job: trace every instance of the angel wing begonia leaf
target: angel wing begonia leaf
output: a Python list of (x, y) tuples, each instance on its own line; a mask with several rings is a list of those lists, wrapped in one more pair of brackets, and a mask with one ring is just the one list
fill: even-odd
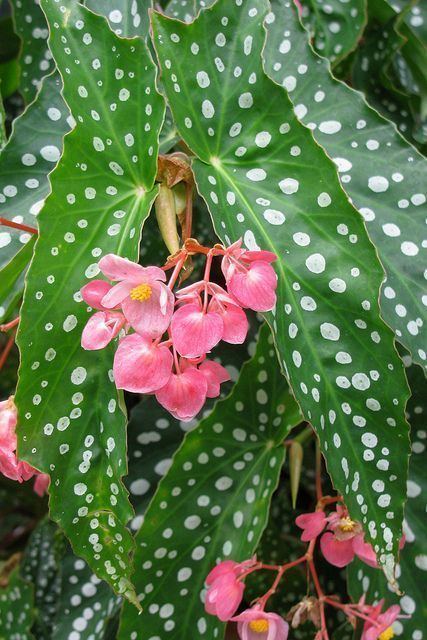
[[(52, 192), (40, 216), (40, 235), (28, 276), (18, 339), (22, 360), (16, 400), (19, 413), (19, 456), (51, 475), (50, 496), (51, 516), (59, 523), (69, 538), (76, 554), (84, 557), (94, 572), (109, 582), (115, 591), (133, 600), (134, 594), (129, 580), (132, 539), (125, 525), (133, 513), (120, 477), (126, 472), (125, 419), (111, 375), (112, 349), (97, 353), (83, 351), (80, 345), (81, 332), (89, 316), (80, 294), (80, 288), (99, 273), (98, 260), (105, 253), (117, 253), (133, 259), (137, 257), (141, 224), (148, 214), (157, 190), (154, 185), (157, 168), (158, 137), (164, 114), (164, 103), (155, 86), (156, 71), (145, 44), (141, 39), (122, 40), (111, 31), (105, 19), (74, 2), (43, 0), (42, 5), (51, 28), (50, 47), (64, 80), (64, 96), (77, 122), (76, 128), (65, 140), (65, 151), (59, 167), (50, 177)], [(113, 74), (108, 64), (115, 61)]]
[(383, 273), (374, 248), (368, 238), (361, 218), (348, 201), (339, 184), (334, 165), (313, 140), (310, 131), (299, 123), (285, 90), (264, 75), (261, 57), (265, 33), (262, 24), (270, 6), (265, 0), (219, 1), (189, 25), (153, 13), (154, 44), (162, 67), (162, 81), (181, 136), (197, 157), (193, 163), (197, 186), (208, 205), (218, 235), (228, 244), (243, 236), (246, 248), (271, 250), (277, 255), (278, 301), (274, 313), (269, 316), (280, 359), (304, 414), (317, 430), (335, 487), (344, 495), (353, 518), (362, 521), (390, 577), (402, 523), (406, 463), (401, 460), (410, 450), (404, 412), (407, 393), (403, 369), (393, 344), (393, 334), (379, 316), (378, 295)]

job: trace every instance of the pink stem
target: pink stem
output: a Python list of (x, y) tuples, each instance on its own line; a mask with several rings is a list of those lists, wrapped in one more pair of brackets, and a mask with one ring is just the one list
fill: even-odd
[(6, 332), (13, 328), (14, 327), (19, 324), (20, 319), (19, 315), (18, 317), (8, 323), (0, 325), (0, 332)]

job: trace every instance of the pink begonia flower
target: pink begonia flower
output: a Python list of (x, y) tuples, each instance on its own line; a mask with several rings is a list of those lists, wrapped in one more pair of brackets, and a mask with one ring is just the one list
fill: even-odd
[(96, 350), (104, 348), (115, 338), (126, 323), (126, 319), (122, 313), (111, 311), (104, 307), (101, 302), (102, 298), (111, 290), (112, 285), (102, 280), (96, 280), (87, 284), (80, 290), (84, 301), (90, 306), (100, 311), (91, 316), (85, 326), (82, 333), (81, 342), (82, 347), (86, 350)]
[(289, 625), (282, 617), (277, 614), (264, 611), (256, 606), (247, 610), (230, 619), (238, 623), (238, 634), (242, 640), (287, 640), (289, 629)]
[(325, 527), (327, 523), (327, 519), (323, 511), (317, 511), (315, 512), (302, 514), (296, 518), (295, 522), (297, 526), (304, 530), (301, 536), (301, 540), (306, 542), (314, 539), (318, 537)]
[(201, 303), (198, 301), (187, 303), (180, 307), (174, 314), (171, 321), (170, 331), (174, 346), (180, 355), (189, 358), (197, 358), (209, 352), (221, 340), (224, 330), (224, 325), (222, 317), (217, 313), (209, 310), (204, 311)]
[(230, 376), (226, 368), (214, 361), (206, 360), (199, 365), (199, 371), (205, 376), (207, 383), (207, 389), (206, 396), (209, 398), (214, 398), (220, 395), (220, 384), (230, 380)]
[(242, 344), (245, 340), (247, 336), (249, 325), (246, 315), (242, 308), (236, 304), (234, 300), (228, 296), (225, 298), (219, 295), (211, 299), (208, 307), (209, 311), (216, 311), (222, 318), (224, 327), (222, 336), (222, 340), (231, 344)]
[[(16, 454), (17, 440), (16, 434), (17, 416), (17, 409), (12, 397), (7, 400), (0, 403), (0, 472), (10, 479), (21, 483), (31, 478), (36, 474), (36, 485), (38, 478), (46, 474), (40, 474), (30, 465), (23, 461), (19, 461)], [(36, 491), (40, 496), (41, 485), (39, 481)]]
[(50, 482), (50, 478), (48, 474), (42, 473), (37, 473), (36, 478), (34, 484), (34, 490), (41, 498), (45, 494), (49, 486)]
[(188, 366), (185, 370), (179, 373), (173, 373), (166, 384), (156, 392), (156, 398), (160, 404), (172, 414), (175, 418), (185, 422), (192, 420), (199, 412), (205, 403), (208, 386), (206, 376), (194, 366)]
[(354, 538), (354, 537), (363, 533), (362, 527), (360, 523), (351, 519), (348, 512), (347, 508), (339, 504), (338, 504), (335, 511), (331, 512), (328, 516), (328, 529), (332, 531), (337, 539), (342, 541)]
[(174, 296), (171, 290), (164, 284), (166, 276), (163, 270), (157, 267), (143, 267), (136, 263), (112, 254), (108, 254), (99, 260), (99, 266), (104, 275), (112, 281), (119, 281), (103, 297), (101, 301), (102, 306), (108, 309), (113, 309), (120, 305), (128, 322), (138, 333), (154, 338), (160, 337), (168, 328), (174, 307)]
[(376, 640), (380, 637), (380, 640), (391, 640), (394, 635), (392, 628), (393, 623), (398, 619), (400, 612), (400, 605), (391, 605), (384, 613), (380, 613), (385, 600), (381, 600), (375, 607), (372, 607), (369, 613), (370, 620), (365, 622), (361, 638), (361, 640)]
[(322, 553), (326, 560), (331, 564), (337, 567), (342, 568), (348, 565), (354, 559), (355, 553), (353, 547), (353, 539), (343, 540), (338, 540), (332, 532), (325, 532), (320, 540), (320, 545)]
[(157, 344), (147, 337), (135, 333), (122, 338), (115, 354), (113, 368), (115, 383), (118, 388), (138, 393), (153, 393), (168, 383), (172, 371), (173, 357), (169, 349), (161, 344)]
[(230, 560), (223, 561), (211, 570), (206, 579), (206, 583), (208, 587), (205, 600), (205, 608), (207, 612), (212, 615), (216, 615), (220, 620), (225, 621), (229, 620), (236, 611), (242, 600), (245, 586), (239, 578), (244, 572), (256, 563), (256, 559), (253, 558), (240, 563)]
[(276, 303), (277, 276), (270, 263), (276, 260), (277, 256), (273, 253), (268, 251), (246, 251), (241, 248), (242, 240), (240, 239), (225, 250), (225, 254), (222, 261), (222, 270), (225, 277), (228, 291), (240, 305), (258, 311), (269, 311), (273, 309)]

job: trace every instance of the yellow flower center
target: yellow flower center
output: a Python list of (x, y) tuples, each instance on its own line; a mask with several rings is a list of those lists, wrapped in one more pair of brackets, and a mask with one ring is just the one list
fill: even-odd
[(141, 302), (147, 300), (151, 297), (152, 290), (150, 285), (146, 284), (140, 284), (132, 289), (130, 292), (130, 296), (132, 300), (141, 301)]
[(394, 633), (392, 628), (391, 626), (389, 627), (379, 635), (379, 640), (390, 640), (394, 637)]
[(249, 622), (249, 628), (253, 631), (257, 633), (263, 633), (269, 630), (269, 625), (268, 620), (264, 619), (257, 619)]
[(352, 532), (354, 529), (356, 524), (349, 516), (340, 519), (340, 521), (339, 526), (342, 532)]

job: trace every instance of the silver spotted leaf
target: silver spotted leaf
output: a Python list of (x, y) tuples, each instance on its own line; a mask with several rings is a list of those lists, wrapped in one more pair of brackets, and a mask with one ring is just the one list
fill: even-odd
[(268, 316), (281, 362), (306, 419), (312, 423), (318, 433), (334, 485), (343, 494), (354, 519), (361, 520), (391, 578), (394, 557), (401, 532), (409, 440), (404, 414), (407, 390), (402, 364), (394, 348), (392, 333), (379, 316), (378, 297), (383, 272), (359, 216), (340, 187), (334, 165), (314, 141), (310, 131), (299, 123), (285, 90), (264, 75), (261, 58), (265, 34), (262, 23), (270, 5), (264, 0), (220, 0), (189, 25), (153, 13), (154, 44), (161, 64), (165, 91), (181, 136), (197, 157), (192, 163), (198, 188), (208, 205), (218, 235), (228, 244), (242, 237), (247, 249), (267, 249), (277, 254), (278, 300), (275, 311)]
[[(31, 227), (37, 227), (37, 216), (49, 191), (48, 174), (54, 169), (62, 154), (63, 138), (73, 123), (69, 111), (60, 94), (62, 83), (58, 73), (54, 73), (44, 79), (36, 97), (21, 116), (14, 121), (11, 135), (8, 142), (0, 154), (0, 216)], [(31, 237), (30, 233), (3, 226), (0, 228), (0, 267), (8, 262)]]
[(300, 412), (276, 363), (273, 344), (268, 328), (264, 327), (254, 356), (243, 368), (239, 379), (230, 395), (217, 403), (212, 413), (187, 435), (173, 458), (171, 467), (162, 480), (145, 516), (143, 524), (136, 537), (135, 568), (134, 582), (143, 608), (141, 616), (130, 606), (124, 605), (118, 639), (123, 640), (139, 637), (142, 632), (146, 640), (167, 636), (170, 640), (192, 637), (209, 638), (219, 637), (224, 625), (204, 612), (202, 597), (205, 578), (218, 560), (230, 558), (238, 561), (252, 557), (267, 520), (271, 496), (276, 487), (285, 455), (283, 441), (290, 429), (301, 421)]
[[(268, 38), (264, 54), (267, 73), (276, 81), (287, 88), (297, 115), (312, 131), (315, 138), (337, 165), (342, 186), (363, 216), (369, 234), (377, 249), (386, 273), (386, 281), (382, 289), (381, 306), (383, 317), (394, 330), (398, 339), (412, 352), (414, 360), (427, 367), (426, 343), (427, 333), (423, 318), (426, 308), (424, 266), (421, 258), (426, 199), (421, 187), (427, 178), (427, 161), (400, 137), (394, 126), (367, 105), (362, 96), (330, 75), (327, 61), (319, 57), (313, 52), (293, 10), (286, 0), (275, 0), (273, 4), (274, 16), (268, 27)], [(283, 29), (287, 29), (287, 52), (282, 53)]]
[(167, 5), (165, 10), (165, 14), (173, 18), (178, 19), (185, 22), (191, 22), (195, 16), (196, 10), (196, 0), (170, 0)]
[(70, 540), (76, 555), (83, 557), (95, 572), (117, 591), (132, 599), (129, 555), (134, 543), (125, 525), (133, 515), (121, 478), (126, 472), (125, 418), (111, 375), (112, 347), (96, 353), (84, 351), (80, 345), (81, 332), (90, 315), (81, 298), (80, 288), (99, 273), (98, 261), (101, 255), (112, 252), (134, 259), (138, 256), (140, 228), (149, 211), (157, 191), (154, 184), (157, 167), (158, 137), (164, 114), (164, 103), (155, 86), (156, 69), (142, 39), (122, 40), (110, 30), (105, 20), (74, 2), (42, 1), (51, 30), (50, 47), (64, 80), (64, 96), (77, 122), (76, 129), (65, 138), (65, 149), (60, 165), (50, 178), (52, 191), (40, 215), (40, 235), (28, 276), (18, 339), (22, 360), (16, 400), (19, 413), (19, 455), (37, 468), (51, 474), (50, 511)]
[(380, 572), (360, 562), (354, 563), (348, 568), (348, 588), (353, 598), (357, 600), (363, 593), (367, 594), (367, 602), (384, 598), (387, 607), (393, 604), (400, 604), (401, 612), (408, 618), (402, 618), (393, 625), (393, 629), (398, 637), (422, 640), (427, 627), (427, 608), (425, 594), (425, 586), (427, 567), (427, 546), (425, 532), (425, 517), (427, 506), (427, 484), (425, 471), (427, 462), (427, 416), (426, 383), (422, 371), (412, 363), (408, 355), (405, 359), (409, 383), (412, 391), (407, 410), (411, 427), (412, 453), (410, 461), (407, 489), (408, 500), (406, 504), (405, 513), (404, 531), (406, 535), (406, 543), (400, 553), (400, 563), (398, 569), (398, 586), (400, 591), (398, 595), (388, 588)]
[(20, 57), (21, 72), (20, 89), (24, 99), (27, 104), (33, 100), (40, 86), (43, 77), (53, 71), (55, 64), (48, 46), (48, 29), (45, 18), (40, 8), (40, 0), (10, 0), (12, 6), (16, 33), (20, 36), (22, 43)]
[(19, 572), (18, 566), (9, 577), (8, 585), (4, 588), (0, 587), (0, 640), (35, 640), (30, 630), (33, 622), (33, 586), (21, 578)]
[(37, 640), (49, 640), (52, 636), (54, 619), (58, 612), (61, 587), (60, 565), (65, 548), (64, 536), (50, 520), (46, 519), (41, 521), (32, 534), (25, 549), (24, 556), (20, 566), (20, 572), (22, 577), (34, 586), (34, 620), (32, 628), (32, 632)]
[(149, 28), (149, 20), (148, 11), (152, 6), (152, 0), (85, 0), (84, 4), (91, 10), (107, 17), (111, 29), (118, 35), (124, 37), (142, 36), (146, 39)]
[(334, 64), (338, 63), (357, 47), (359, 40), (362, 36), (367, 20), (367, 11), (366, 0), (329, 0), (325, 3), (321, 0), (309, 0), (302, 3), (302, 19), (309, 29), (311, 34), (313, 43), (317, 51), (326, 57)]

